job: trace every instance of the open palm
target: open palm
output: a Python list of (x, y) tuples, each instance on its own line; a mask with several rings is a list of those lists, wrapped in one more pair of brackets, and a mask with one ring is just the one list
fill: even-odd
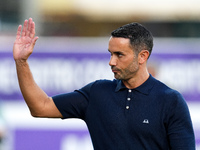
[[(29, 18), (29, 20), (25, 20), (24, 22), (23, 31), (22, 28), (22, 25), (19, 25), (17, 32), (16, 39), (14, 43), (13, 50), (13, 56), (15, 60), (27, 60), (30, 55), (32, 52), (37, 39), (39, 38), (37, 37), (35, 37), (35, 25), (32, 19), (33, 18)], [(22, 30), (22, 32), (20, 31)]]

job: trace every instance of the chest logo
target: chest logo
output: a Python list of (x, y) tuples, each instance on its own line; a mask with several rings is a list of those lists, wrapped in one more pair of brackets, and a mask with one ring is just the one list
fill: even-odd
[(149, 120), (148, 119), (144, 119), (143, 123), (145, 124), (149, 124)]

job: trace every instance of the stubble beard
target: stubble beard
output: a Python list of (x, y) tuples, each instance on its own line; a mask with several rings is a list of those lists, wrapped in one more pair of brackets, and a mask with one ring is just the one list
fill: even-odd
[(114, 73), (114, 77), (119, 80), (127, 81), (135, 76), (135, 75), (139, 69), (139, 67), (138, 66), (134, 66), (130, 65), (130, 66), (123, 70), (119, 69), (118, 68), (118, 72)]
[(117, 79), (124, 81), (127, 81), (134, 77), (136, 73), (137, 73), (139, 69), (139, 65), (137, 59), (136, 61), (134, 57), (133, 61), (125, 68), (123, 69), (116, 68), (118, 67), (112, 66), (111, 68), (116, 70), (118, 71), (114, 73), (114, 77)]

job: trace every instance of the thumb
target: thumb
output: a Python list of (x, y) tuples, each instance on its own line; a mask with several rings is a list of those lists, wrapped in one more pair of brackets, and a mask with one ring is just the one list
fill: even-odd
[(32, 40), (32, 45), (34, 46), (35, 45), (37, 40), (38, 40), (39, 37), (37, 36), (33, 38), (35, 39)]

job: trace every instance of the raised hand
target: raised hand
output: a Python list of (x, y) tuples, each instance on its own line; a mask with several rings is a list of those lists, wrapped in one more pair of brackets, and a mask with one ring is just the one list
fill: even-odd
[[(13, 50), (13, 56), (15, 60), (26, 61), (33, 51), (34, 46), (38, 37), (35, 37), (35, 24), (32, 19), (33, 18), (29, 18), (29, 20), (26, 20), (24, 21), (23, 30), (22, 29), (22, 25), (19, 25), (17, 32), (16, 39), (14, 43)], [(20, 31), (22, 30), (22, 32)]]

